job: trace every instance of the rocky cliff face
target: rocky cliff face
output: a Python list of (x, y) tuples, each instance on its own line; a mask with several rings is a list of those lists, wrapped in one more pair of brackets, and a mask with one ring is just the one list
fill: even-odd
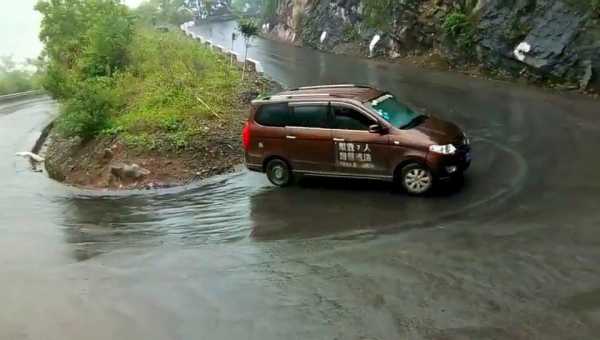
[[(524, 77), (540, 81), (548, 80), (575, 85), (579, 87), (600, 89), (600, 9), (594, 6), (594, 0), (455, 0), (368, 0), (372, 3), (379, 1), (388, 5), (375, 20), (368, 10), (367, 0), (280, 0), (276, 16), (269, 20), (267, 33), (278, 39), (327, 51), (394, 58), (415, 55), (440, 55), (455, 67), (468, 63), (476, 63), (486, 69), (516, 77)], [(375, 45), (374, 36), (380, 37)]]

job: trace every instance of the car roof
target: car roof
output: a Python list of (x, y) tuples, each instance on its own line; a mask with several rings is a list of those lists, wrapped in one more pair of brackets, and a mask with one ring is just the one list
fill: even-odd
[(339, 84), (337, 85), (331, 85), (309, 86), (288, 90), (266, 97), (254, 101), (254, 103), (282, 102), (305, 101), (318, 101), (337, 100), (344, 99), (354, 101), (358, 101), (362, 103), (375, 99), (386, 93), (368, 86), (364, 86), (349, 84)]

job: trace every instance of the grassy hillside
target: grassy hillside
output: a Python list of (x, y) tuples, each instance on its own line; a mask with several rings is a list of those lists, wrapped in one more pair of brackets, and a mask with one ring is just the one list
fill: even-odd
[[(128, 144), (143, 148), (184, 148), (201, 133), (207, 120), (222, 119), (235, 111), (239, 92), (249, 84), (242, 84), (239, 68), (207, 48), (177, 32), (165, 32), (154, 30), (145, 16), (135, 15), (126, 7), (113, 0), (76, 0), (69, 2), (38, 2), (37, 9), (44, 15), (41, 36), (48, 57), (44, 85), (62, 104), (62, 112), (56, 124), (58, 130), (64, 137), (79, 137), (84, 141), (108, 136), (121, 138)], [(155, 2), (144, 4), (145, 11)]]
[[(98, 133), (102, 135), (120, 135), (127, 143), (137, 147), (170, 149), (183, 148), (189, 145), (195, 137), (201, 135), (206, 121), (222, 119), (235, 112), (239, 93), (243, 86), (239, 69), (230, 65), (228, 60), (224, 59), (209, 49), (178, 33), (161, 33), (145, 27), (136, 27), (128, 51), (128, 66), (106, 83), (100, 82), (96, 92), (101, 102), (106, 100), (107, 106), (105, 121), (101, 122)], [(66, 105), (64, 114), (59, 121), (58, 127), (65, 134), (77, 134), (80, 130), (78, 123), (81, 117), (79, 110), (68, 110), (72, 106)]]
[[(164, 22), (155, 23), (163, 28), (155, 31), (152, 21), (142, 13), (132, 13), (128, 8), (114, 0), (74, 0), (69, 2), (39, 1), (37, 8), (43, 15), (41, 39), (45, 44), (46, 64), (43, 85), (61, 104), (61, 113), (57, 119), (46, 159), (46, 167), (51, 177), (81, 186), (129, 188), (150, 187), (183, 183), (195, 178), (223, 172), (242, 161), (239, 135), (248, 110), (249, 100), (267, 89), (271, 84), (253, 73), (243, 81), (241, 71), (237, 63), (232, 65), (229, 59), (174, 30), (165, 33)], [(128, 181), (113, 174), (115, 167), (121, 164), (135, 164), (148, 170), (150, 175)], [(146, 3), (144, 11), (158, 1)]]

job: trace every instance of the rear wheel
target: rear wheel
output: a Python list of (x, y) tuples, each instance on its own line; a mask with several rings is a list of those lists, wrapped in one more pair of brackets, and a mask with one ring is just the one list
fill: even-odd
[(409, 194), (414, 195), (422, 195), (426, 193), (430, 190), (433, 185), (433, 176), (428, 168), (420, 164), (416, 163), (411, 164), (407, 165), (401, 170), (398, 180), (402, 186)]
[(266, 173), (267, 177), (271, 183), (275, 185), (280, 187), (284, 187), (290, 185), (292, 181), (292, 174), (290, 169), (286, 162), (280, 159), (274, 159), (269, 161), (266, 167)]

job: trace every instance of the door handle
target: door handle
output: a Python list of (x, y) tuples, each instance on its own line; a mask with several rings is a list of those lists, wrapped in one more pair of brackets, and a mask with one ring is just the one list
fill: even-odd
[(288, 135), (287, 135), (286, 138), (289, 139), (293, 139), (291, 140), (296, 139), (296, 136)]
[(333, 138), (333, 141), (336, 142), (344, 142), (345, 140), (341, 138)]

